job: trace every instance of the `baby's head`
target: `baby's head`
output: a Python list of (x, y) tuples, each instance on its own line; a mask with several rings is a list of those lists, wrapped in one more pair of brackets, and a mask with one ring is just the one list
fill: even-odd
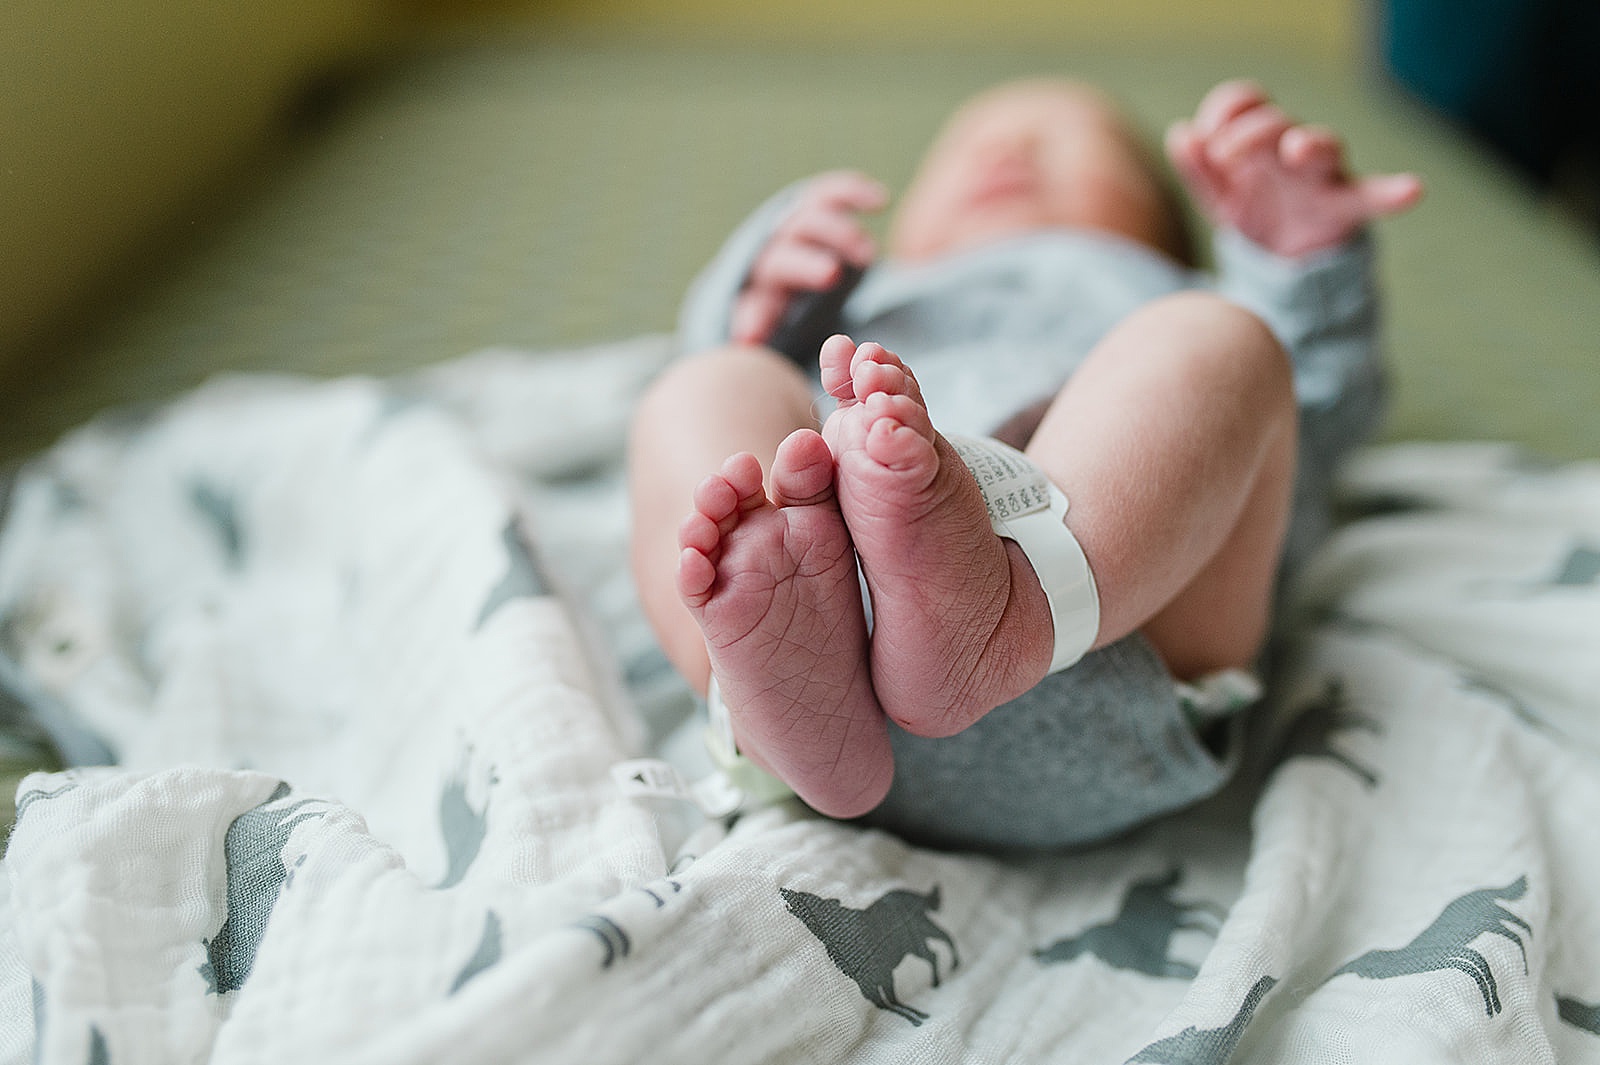
[(984, 92), (961, 107), (946, 124), (923, 159), (896, 212), (889, 238), (889, 253), (905, 260), (927, 259), (995, 239), (1046, 227), (1082, 227), (1120, 234), (1189, 264), (1192, 256), (1181, 208), (1153, 155), (1131, 123), (1106, 94), (1081, 83), (1058, 79), (1035, 79), (1004, 84)]

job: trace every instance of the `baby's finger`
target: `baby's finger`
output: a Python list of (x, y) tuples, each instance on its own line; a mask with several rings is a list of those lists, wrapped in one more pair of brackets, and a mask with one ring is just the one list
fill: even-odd
[(1193, 170), (1200, 171), (1204, 166), (1203, 143), (1193, 123), (1181, 119), (1172, 123), (1166, 130), (1163, 143), (1170, 161), (1178, 168), (1185, 171)]
[(770, 244), (753, 265), (748, 283), (751, 288), (772, 288), (782, 290), (824, 290), (837, 282), (841, 274), (839, 258), (832, 252), (819, 246), (802, 242), (785, 240)]
[(1399, 213), (1412, 207), (1423, 197), (1425, 187), (1420, 177), (1410, 173), (1367, 176), (1359, 179), (1355, 186), (1359, 201), (1369, 220)]
[(852, 264), (864, 267), (870, 264), (875, 254), (875, 243), (852, 215), (835, 211), (807, 210), (796, 213), (783, 227), (785, 235), (799, 242), (819, 247)]
[(1279, 157), (1286, 168), (1303, 173), (1333, 176), (1342, 172), (1344, 148), (1341, 138), (1329, 128), (1311, 125), (1300, 125), (1287, 130), (1279, 143)]
[(1193, 124), (1201, 137), (1209, 137), (1234, 120), (1253, 108), (1269, 103), (1270, 97), (1259, 85), (1246, 79), (1236, 79), (1221, 83), (1208, 92), (1198, 106)]
[(752, 289), (744, 292), (735, 304), (730, 317), (730, 338), (737, 343), (754, 344), (765, 343), (772, 335), (786, 306), (786, 294), (776, 289)]
[(1216, 204), (1222, 195), (1224, 188), (1222, 177), (1213, 169), (1206, 156), (1205, 142), (1192, 123), (1179, 121), (1168, 128), (1164, 141), (1168, 158), (1190, 191), (1204, 209)]
[(1287, 131), (1293, 127), (1293, 122), (1285, 112), (1271, 104), (1264, 104), (1247, 111), (1216, 132), (1207, 142), (1207, 156), (1213, 167), (1226, 168), (1238, 166), (1247, 156), (1269, 150), (1276, 159), (1278, 143)]
[(844, 170), (827, 172), (810, 180), (802, 194), (802, 203), (838, 210), (872, 212), (882, 209), (889, 200), (888, 190), (882, 183), (860, 172)]

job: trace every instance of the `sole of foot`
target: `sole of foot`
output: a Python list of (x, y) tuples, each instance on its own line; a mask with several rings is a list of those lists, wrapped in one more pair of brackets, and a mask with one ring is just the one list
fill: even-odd
[(873, 684), (884, 711), (906, 730), (925, 736), (949, 736), (969, 726), (995, 706), (1026, 691), (1042, 678), (1051, 656), (1053, 635), (1047, 604), (1031, 566), (1016, 545), (994, 534), (979, 487), (951, 445), (935, 430), (913, 373), (898, 357), (875, 343), (856, 345), (847, 336), (830, 338), (821, 351), (822, 382), (839, 406), (824, 425), (824, 437), (835, 458), (838, 501), (871, 593), (874, 625), (870, 655)]
[(744, 753), (785, 782), (812, 808), (834, 817), (855, 817), (875, 807), (887, 792), (893, 771), (886, 722), (872, 687), (865, 620), (855, 555), (835, 494), (833, 456), (818, 433), (801, 429), (782, 442), (772, 466), (769, 499), (758, 460), (748, 453), (734, 456), (695, 490), (694, 509), (681, 525), (677, 591), (704, 635), (712, 669)]

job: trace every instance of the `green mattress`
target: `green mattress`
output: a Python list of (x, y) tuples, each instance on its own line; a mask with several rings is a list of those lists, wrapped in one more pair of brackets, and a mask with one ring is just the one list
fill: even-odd
[(400, 58), (352, 83), (324, 120), (287, 145), (279, 161), (159, 260), (77, 340), (45, 355), (0, 401), (0, 460), (29, 453), (105, 406), (159, 400), (221, 371), (266, 370), (317, 374), (386, 373), (501, 344), (540, 350), (671, 329), (682, 289), (734, 223), (779, 184), (826, 167), (857, 166), (901, 186), (942, 115), (971, 91), (1006, 77), (1051, 72), (1083, 75), (1111, 87), (1158, 132), (1218, 79), (1241, 74), (1261, 79), (1293, 112), (1347, 131), (1358, 167), (1418, 169), (1431, 184), (1425, 206), (1381, 230), (1398, 398), (1389, 438), (1509, 438), (1553, 457), (1595, 456), (1600, 377), (1600, 258), (1595, 248), (1432, 117), (1364, 74), (1295, 56), (1197, 54), (851, 53), (828, 55), (505, 42)]

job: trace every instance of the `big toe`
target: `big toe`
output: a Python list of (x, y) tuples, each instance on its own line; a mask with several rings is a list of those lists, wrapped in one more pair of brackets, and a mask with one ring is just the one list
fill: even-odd
[(792, 433), (780, 444), (771, 467), (773, 501), (782, 506), (814, 505), (832, 497), (834, 481), (834, 457), (821, 435), (811, 429), (800, 429)]
[(854, 399), (851, 365), (857, 350), (855, 343), (846, 335), (838, 334), (829, 338), (822, 346), (819, 353), (819, 370), (822, 387), (827, 394), (842, 402)]

